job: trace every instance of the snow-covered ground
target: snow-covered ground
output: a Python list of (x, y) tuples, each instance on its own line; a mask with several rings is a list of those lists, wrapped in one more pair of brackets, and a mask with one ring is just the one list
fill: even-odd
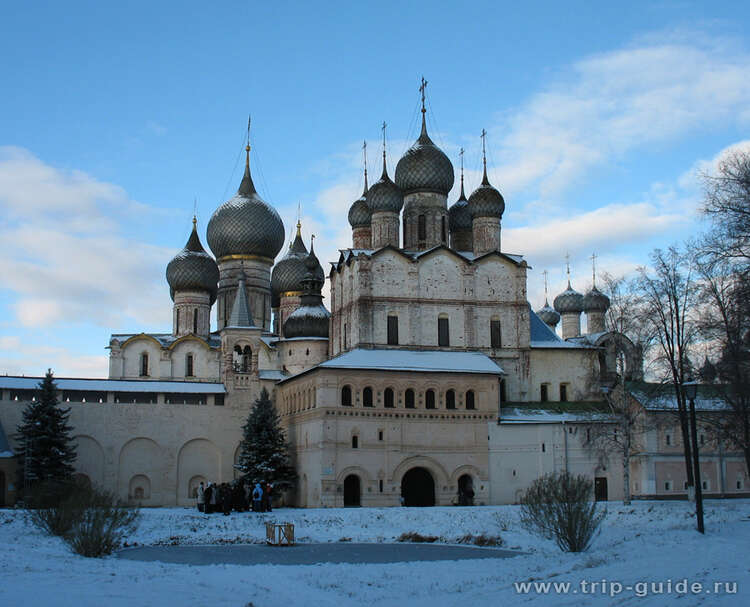
[[(706, 501), (706, 536), (695, 532), (693, 505), (686, 502), (635, 502), (630, 506), (610, 502), (602, 531), (587, 553), (564, 554), (550, 541), (535, 537), (518, 526), (518, 507), (348, 509), (278, 510), (270, 514), (203, 515), (188, 509), (143, 509), (140, 526), (127, 542), (142, 544), (194, 544), (263, 541), (265, 520), (290, 521), (296, 525), (297, 540), (304, 542), (393, 542), (403, 531), (440, 536), (447, 543), (468, 533), (502, 536), (504, 548), (518, 549), (528, 554), (506, 559), (418, 562), (373, 565), (325, 564), (302, 566), (248, 566), (226, 565), (194, 566), (131, 561), (113, 558), (89, 559), (72, 554), (61, 540), (46, 535), (28, 523), (22, 511), (0, 510), (0, 606), (181, 606), (287, 607), (291, 605), (357, 605), (494, 607), (512, 605), (633, 605), (653, 607), (668, 605), (750, 605), (750, 500)], [(571, 583), (567, 593), (534, 589), (534, 582)], [(519, 592), (514, 583), (532, 582), (530, 593)], [(662, 593), (657, 593), (651, 583), (662, 583)], [(700, 592), (693, 593), (695, 582), (702, 585)]]

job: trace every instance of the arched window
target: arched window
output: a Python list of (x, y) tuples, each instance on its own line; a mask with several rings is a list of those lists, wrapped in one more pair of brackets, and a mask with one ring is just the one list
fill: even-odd
[(491, 348), (502, 348), (501, 324), (499, 319), (494, 319), (490, 321), (490, 328)]
[(342, 388), (341, 393), (341, 402), (342, 406), (352, 406), (352, 394), (351, 387), (347, 385)]
[(140, 364), (140, 376), (149, 376), (149, 358), (148, 353), (141, 353)]
[(242, 351), (242, 372), (249, 372), (251, 369), (251, 364), (252, 352), (250, 346), (246, 345)]
[(384, 406), (387, 408), (394, 408), (394, 392), (392, 388), (386, 388), (384, 395)]
[(470, 390), (466, 392), (466, 409), (469, 410), (474, 410), (475, 408), (475, 398), (474, 391)]
[(363, 391), (363, 405), (366, 407), (373, 407), (373, 395), (371, 387), (365, 387)]
[(193, 333), (196, 334), (198, 333), (198, 310), (196, 307), (193, 311)]
[(415, 408), (415, 404), (414, 391), (411, 389), (407, 389), (405, 393), (405, 407), (411, 409)]
[(436, 408), (435, 401), (435, 394), (434, 390), (430, 389), (426, 391), (426, 409), (434, 409)]
[(449, 320), (447, 316), (438, 318), (438, 346), (443, 347), (447, 347), (450, 345), (449, 332)]
[(418, 241), (422, 241), (426, 240), (426, 219), (425, 215), (418, 215)]
[(192, 353), (186, 354), (186, 361), (185, 366), (186, 364), (185, 377), (192, 377), (194, 374), (194, 358)]
[(453, 410), (456, 408), (455, 403), (455, 391), (451, 389), (446, 392), (446, 409)]
[(352, 447), (353, 449), (357, 449), (358, 447), (358, 435), (354, 434), (356, 435), (352, 435)]

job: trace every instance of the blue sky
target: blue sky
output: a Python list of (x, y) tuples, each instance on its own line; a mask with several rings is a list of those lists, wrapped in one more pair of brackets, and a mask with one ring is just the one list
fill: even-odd
[(646, 262), (649, 251), (700, 231), (698, 171), (708, 171), (728, 148), (747, 146), (750, 121), (750, 5), (738, 2), (522, 3), (471, 2), (296, 3), (36, 3), (6, 3), (0, 10), (0, 337), (0, 372), (38, 374), (51, 365), (59, 375), (107, 375), (106, 346), (110, 332), (169, 331), (171, 303), (163, 273), (167, 262), (187, 239), (195, 198), (203, 243), (210, 213), (238, 187), (247, 114), (252, 114), (253, 171), (260, 194), (280, 211), (290, 233), (301, 202), (305, 236), (314, 232), (321, 259), (332, 261), (351, 238), (345, 211), (362, 190), (360, 142), (369, 141), (370, 175), (378, 175), (380, 123), (387, 121), (390, 171), (417, 134), (419, 77), (427, 77), (429, 131), (458, 167), (458, 148), (466, 148), (467, 189), (477, 186), (481, 164), (479, 132), (486, 127), (491, 181), (504, 193), (503, 250), (524, 254), (534, 268), (529, 274), (529, 297), (535, 308), (543, 304), (542, 270), (549, 269), (551, 297), (565, 286), (564, 254), (570, 252), (574, 285), (581, 292), (591, 285), (590, 255), (596, 252), (601, 270), (621, 275)]

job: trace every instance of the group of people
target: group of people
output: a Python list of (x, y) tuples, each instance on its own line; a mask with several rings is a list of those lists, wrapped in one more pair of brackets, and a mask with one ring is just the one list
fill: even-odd
[(272, 511), (273, 485), (269, 482), (257, 482), (253, 485), (237, 479), (229, 483), (218, 484), (210, 481), (206, 486), (202, 480), (197, 489), (197, 507), (199, 511), (208, 514), (221, 511), (224, 515), (229, 515), (232, 511), (245, 512), (251, 510), (255, 512), (268, 512)]

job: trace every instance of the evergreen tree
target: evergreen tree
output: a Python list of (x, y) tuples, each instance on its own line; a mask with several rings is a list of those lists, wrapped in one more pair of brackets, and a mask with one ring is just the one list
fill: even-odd
[(243, 474), (244, 479), (249, 482), (267, 481), (281, 487), (291, 485), (296, 478), (296, 474), (290, 463), (288, 451), (288, 446), (285, 435), (279, 424), (279, 417), (265, 387), (255, 402), (246, 423), (243, 427), (243, 439), (241, 445), (241, 450), (237, 467)]
[(54, 382), (52, 371), (48, 370), (44, 379), (39, 383), (36, 402), (30, 402), (23, 412), (22, 422), (17, 428), (17, 439), (19, 443), (19, 473), (19, 486), (28, 489), (43, 483), (66, 483), (72, 480), (74, 470), (73, 463), (76, 459), (75, 448), (70, 434), (72, 429), (68, 421), (70, 410), (58, 407), (57, 387)]

